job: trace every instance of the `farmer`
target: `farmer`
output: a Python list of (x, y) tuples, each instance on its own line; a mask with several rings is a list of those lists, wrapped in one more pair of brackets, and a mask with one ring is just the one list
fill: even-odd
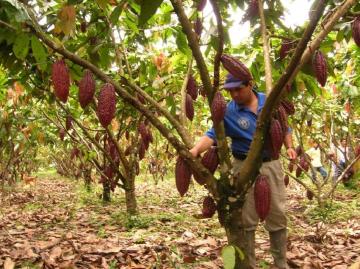
[(316, 175), (315, 171), (317, 171), (320, 173), (324, 180), (327, 178), (327, 173), (321, 161), (321, 157), (320, 144), (315, 141), (311, 141), (311, 146), (313, 146), (306, 151), (311, 160), (311, 164), (314, 169), (315, 170), (311, 169), (312, 175), (312, 179), (315, 183), (316, 179)]
[[(266, 95), (257, 91), (252, 81), (241, 81), (228, 73), (224, 86), (231, 96), (232, 101), (228, 103), (224, 123), (226, 136), (229, 136), (232, 140), (231, 148), (234, 159), (233, 164), (234, 174), (238, 173), (247, 154), (255, 131), (257, 118), (263, 107), (266, 99)], [(279, 160), (272, 160), (269, 154), (264, 151), (263, 156), (263, 163), (260, 169), (260, 174), (267, 175), (269, 179), (269, 184), (271, 188), (271, 201), (270, 212), (265, 221), (265, 227), (269, 232), (270, 236), (271, 250), (274, 260), (275, 268), (287, 268), (286, 255), (286, 245), (287, 237), (286, 233), (287, 221), (285, 213), (285, 202), (286, 198), (282, 167)], [(241, 216), (246, 239), (245, 248), (251, 267), (255, 268), (256, 264), (255, 253), (255, 233), (259, 220), (254, 204), (253, 186), (248, 192)], [(190, 151), (195, 158), (208, 149), (214, 144), (216, 139), (213, 127), (202, 137)], [(285, 136), (284, 144), (287, 150), (287, 154), (290, 159), (296, 159), (296, 153), (293, 147), (291, 134), (289, 131)]]

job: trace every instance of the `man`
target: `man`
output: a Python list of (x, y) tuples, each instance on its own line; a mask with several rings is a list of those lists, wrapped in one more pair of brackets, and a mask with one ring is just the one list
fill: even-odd
[(347, 141), (344, 137), (340, 140), (340, 144), (338, 148), (334, 145), (333, 144), (332, 149), (329, 154), (330, 157), (333, 162), (332, 164), (332, 168), (334, 172), (333, 177), (333, 184), (335, 184), (338, 178), (342, 173), (346, 167), (346, 162), (350, 159), (349, 152), (349, 147), (347, 147)]
[[(233, 166), (234, 174), (239, 172), (249, 149), (256, 127), (256, 120), (264, 105), (266, 98), (265, 94), (256, 91), (252, 81), (241, 81), (228, 73), (224, 87), (231, 95), (232, 101), (227, 105), (227, 109), (224, 120), (225, 132), (232, 140), (231, 148), (234, 159)], [(263, 163), (260, 169), (260, 174), (269, 176), (269, 184), (271, 188), (271, 201), (270, 212), (265, 221), (265, 228), (270, 232), (271, 251), (273, 255), (276, 268), (287, 268), (286, 257), (286, 232), (285, 199), (286, 199), (282, 168), (279, 160), (271, 160), (269, 153), (264, 150), (263, 157)], [(241, 216), (246, 234), (245, 249), (249, 259), (250, 264), (254, 269), (256, 265), (255, 254), (255, 232), (259, 219), (256, 212), (254, 203), (253, 186), (248, 192)], [(213, 127), (202, 137), (190, 151), (195, 158), (211, 147), (215, 141), (215, 133)], [(290, 159), (296, 159), (296, 153), (293, 147), (291, 133), (286, 133), (284, 142), (287, 149), (287, 153)]]
[(311, 160), (311, 164), (314, 169), (315, 170), (311, 169), (312, 175), (312, 179), (315, 183), (316, 179), (316, 175), (314, 172), (314, 170), (319, 172), (323, 178), (325, 180), (327, 176), (327, 173), (322, 164), (321, 159), (321, 153), (319, 145), (316, 141), (311, 141), (311, 145), (312, 147), (305, 152), (307, 153)]

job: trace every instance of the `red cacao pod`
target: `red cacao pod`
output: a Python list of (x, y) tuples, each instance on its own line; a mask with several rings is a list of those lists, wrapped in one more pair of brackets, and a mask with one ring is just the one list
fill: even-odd
[(188, 94), (191, 96), (194, 101), (197, 99), (198, 93), (198, 87), (196, 81), (192, 75), (190, 75), (188, 81), (186, 89)]
[(280, 152), (284, 140), (284, 136), (283, 131), (281, 125), (279, 121), (275, 119), (272, 119), (270, 126), (270, 131), (269, 129), (271, 141), (273, 149), (275, 153)]
[(139, 154), (139, 160), (142, 160), (144, 158), (146, 150), (146, 146), (142, 138), (140, 141), (138, 156)]
[(359, 156), (360, 156), (360, 145), (358, 145), (355, 149), (355, 158)]
[(208, 196), (204, 198), (203, 203), (202, 212), (202, 216), (205, 218), (210, 218), (215, 214), (217, 207), (215, 202), (211, 196)]
[(289, 182), (289, 177), (290, 176), (286, 175), (284, 177), (284, 183), (286, 187), (288, 186)]
[(197, 18), (194, 24), (194, 29), (195, 33), (199, 36), (201, 36), (202, 30), (203, 30), (203, 26), (202, 22), (200, 18)]
[(67, 116), (66, 119), (66, 125), (65, 123), (66, 130), (70, 130), (72, 126), (72, 120), (73, 120), (71, 116)]
[(64, 129), (62, 127), (59, 131), (59, 136), (61, 140), (62, 141), (63, 141), (66, 133)]
[(283, 134), (285, 134), (287, 133), (289, 128), (288, 123), (288, 116), (284, 107), (280, 105), (278, 109), (277, 110), (277, 114), (276, 114), (282, 128)]
[(297, 178), (301, 175), (303, 170), (302, 171), (301, 167), (298, 166), (296, 170), (296, 176)]
[(80, 150), (79, 149), (75, 147), (76, 148), (73, 148), (71, 152), (70, 158), (72, 161), (75, 157), (79, 157), (80, 153)]
[(141, 137), (143, 140), (147, 140), (148, 132), (147, 128), (144, 122), (142, 121), (139, 125), (139, 132), (141, 136)]
[(289, 163), (288, 168), (289, 172), (292, 173), (294, 169), (295, 164), (293, 160), (292, 159)]
[(95, 91), (95, 80), (94, 80), (92, 72), (90, 70), (86, 70), (82, 79), (80, 80), (79, 85), (79, 90), (78, 94), (79, 102), (82, 108), (85, 108), (93, 99), (93, 98)]
[(255, 204), (256, 211), (261, 221), (264, 221), (268, 214), (270, 210), (271, 196), (271, 190), (268, 181), (268, 177), (264, 175), (258, 175), (255, 182), (254, 192), (254, 196)]
[(307, 190), (306, 195), (309, 200), (312, 200), (314, 196), (313, 192), (309, 190)]
[(250, 0), (249, 3), (248, 7), (242, 20), (242, 22), (245, 22), (246, 20), (250, 20), (254, 18), (259, 16), (258, 1), (256, 0)]
[(306, 155), (302, 155), (300, 159), (299, 165), (303, 170), (307, 172), (309, 169), (309, 165), (310, 165), (305, 156)]
[[(217, 153), (217, 148), (215, 147), (211, 147), (204, 155), (202, 158), (201, 163), (208, 169), (210, 173), (214, 174), (219, 164), (219, 159)], [(197, 182), (198, 184), (202, 185), (206, 183), (206, 179), (195, 173), (194, 174), (194, 178)]]
[(178, 157), (176, 164), (175, 173), (176, 185), (177, 189), (181, 196), (184, 196), (185, 194), (188, 190), (190, 184), (190, 180), (192, 175), (191, 169), (182, 157)]
[(199, 0), (197, 6), (197, 10), (199, 11), (203, 11), (204, 8), (207, 2), (207, 0)]
[(320, 84), (320, 85), (324, 87), (326, 83), (327, 77), (327, 65), (326, 60), (324, 56), (321, 52), (322, 51), (317, 50), (314, 55), (313, 60), (313, 69), (317, 80)]
[(285, 110), (288, 115), (293, 115), (295, 112), (295, 108), (293, 103), (292, 102), (285, 99), (284, 98), (281, 102), (281, 106), (283, 106)]
[(211, 105), (211, 111), (212, 119), (215, 125), (219, 124), (224, 118), (226, 111), (226, 102), (223, 96), (220, 92), (216, 92)]
[(282, 42), (279, 53), (280, 59), (281, 60), (283, 60), (289, 53), (294, 47), (296, 43), (292, 40), (288, 39), (283, 39)]
[(112, 84), (108, 83), (107, 83), (101, 88), (100, 93), (98, 99), (97, 114), (100, 122), (103, 127), (106, 128), (111, 122), (115, 115), (116, 105), (116, 99), (115, 90)]
[(186, 94), (186, 100), (185, 105), (186, 115), (189, 120), (192, 121), (194, 116), (194, 112), (193, 101), (192, 97), (188, 94)]
[(354, 41), (359, 48), (360, 46), (360, 16), (358, 16), (358, 18), (357, 16), (352, 24), (352, 34)]
[(52, 73), (51, 75), (54, 88), (54, 92), (56, 96), (61, 102), (66, 103), (67, 99), (68, 99), (70, 83), (70, 77), (69, 72), (64, 60), (57, 60), (52, 66)]
[(221, 61), (225, 69), (235, 77), (243, 81), (248, 81), (252, 80), (252, 76), (248, 68), (240, 61), (234, 57), (226, 54), (222, 54), (221, 59)]

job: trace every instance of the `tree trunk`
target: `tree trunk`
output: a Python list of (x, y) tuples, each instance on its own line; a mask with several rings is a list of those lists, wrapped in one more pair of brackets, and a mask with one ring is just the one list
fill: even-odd
[(239, 208), (234, 208), (230, 214), (225, 218), (224, 226), (226, 233), (229, 245), (233, 245), (240, 249), (243, 253), (246, 259), (241, 260), (239, 255), (236, 252), (236, 261), (234, 269), (253, 269), (249, 264), (248, 256), (246, 252), (246, 244), (245, 246), (246, 238), (245, 231), (241, 222), (242, 210), (240, 206)]
[(104, 182), (103, 185), (103, 202), (105, 202), (106, 203), (111, 201), (111, 195), (110, 191), (111, 193), (110, 184), (108, 182)]
[(137, 214), (137, 204), (135, 192), (135, 178), (134, 176), (130, 176), (132, 177), (128, 180), (126, 190), (125, 188), (126, 204), (127, 213), (131, 215)]
[(91, 190), (91, 169), (86, 169), (83, 171), (84, 181), (87, 192), (90, 192)]

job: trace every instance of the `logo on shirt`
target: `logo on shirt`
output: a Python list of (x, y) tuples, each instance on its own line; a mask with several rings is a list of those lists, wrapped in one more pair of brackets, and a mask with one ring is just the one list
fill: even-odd
[(245, 129), (249, 129), (250, 125), (250, 120), (248, 118), (242, 117), (238, 120), (238, 123), (240, 127), (241, 128), (247, 130)]

